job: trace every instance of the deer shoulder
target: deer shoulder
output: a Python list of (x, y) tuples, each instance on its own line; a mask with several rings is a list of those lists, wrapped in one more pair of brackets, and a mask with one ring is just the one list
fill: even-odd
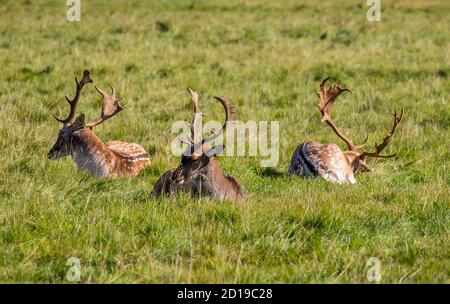
[[(227, 173), (223, 173), (220, 168), (217, 159), (213, 157), (208, 165), (201, 169), (197, 178), (192, 181), (192, 193), (197, 196), (210, 196), (215, 197), (221, 200), (228, 200), (239, 201), (245, 198), (244, 190), (237, 180), (231, 175)], [(221, 151), (217, 151), (216, 153), (221, 153)]]

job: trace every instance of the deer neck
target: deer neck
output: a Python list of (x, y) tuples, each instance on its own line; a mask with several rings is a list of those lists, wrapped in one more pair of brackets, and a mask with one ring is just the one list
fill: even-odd
[(89, 173), (96, 176), (108, 176), (112, 162), (114, 162), (116, 157), (102, 141), (95, 135), (91, 129), (87, 128), (84, 128), (74, 133), (74, 138), (72, 144), (71, 156), (77, 165), (78, 169)]
[(358, 156), (359, 154), (353, 151), (346, 151), (344, 152), (343, 152), (345, 156), (349, 162), (354, 172), (358, 171), (356, 165), (355, 160)]

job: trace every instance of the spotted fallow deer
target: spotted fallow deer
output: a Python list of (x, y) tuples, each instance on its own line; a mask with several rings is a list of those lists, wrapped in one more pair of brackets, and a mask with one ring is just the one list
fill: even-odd
[(190, 93), (192, 102), (194, 107), (194, 116), (192, 122), (188, 124), (191, 131), (191, 139), (187, 142), (188, 146), (186, 150), (181, 157), (181, 161), (178, 167), (170, 169), (163, 174), (156, 183), (152, 192), (152, 196), (171, 195), (178, 191), (190, 192), (193, 196), (207, 196), (225, 200), (239, 201), (244, 199), (245, 195), (241, 186), (237, 180), (232, 176), (221, 171), (216, 156), (220, 154), (224, 148), (223, 144), (211, 148), (208, 144), (222, 134), (231, 120), (234, 112), (232, 104), (226, 98), (214, 96), (214, 98), (221, 103), (225, 110), (225, 122), (221, 128), (208, 138), (198, 140), (197, 126), (199, 118), (203, 115), (199, 105), (198, 93), (188, 88)]
[(329, 78), (325, 78), (320, 85), (320, 90), (317, 94), (319, 98), (318, 107), (322, 115), (322, 122), (325, 122), (336, 134), (341, 139), (346, 143), (348, 150), (343, 152), (336, 144), (323, 144), (312, 141), (307, 141), (300, 144), (295, 151), (291, 159), (291, 163), (289, 169), (289, 175), (295, 174), (300, 176), (313, 177), (319, 176), (329, 181), (336, 182), (342, 184), (350, 183), (355, 185), (356, 181), (354, 175), (358, 172), (369, 172), (374, 171), (366, 165), (365, 159), (369, 157), (388, 158), (394, 157), (397, 154), (387, 155), (381, 155), (382, 150), (389, 144), (403, 117), (403, 109), (398, 116), (396, 111), (393, 113), (394, 119), (393, 126), (391, 130), (384, 138), (381, 144), (375, 144), (375, 151), (358, 153), (358, 150), (363, 148), (368, 140), (368, 135), (361, 145), (356, 145), (338, 129), (332, 120), (330, 112), (332, 106), (340, 94), (346, 91), (351, 93), (350, 89), (342, 88), (334, 84), (326, 91), (325, 84)]
[(87, 84), (92, 82), (89, 71), (85, 70), (83, 74), (83, 78), (79, 82), (75, 77), (76, 85), (76, 93), (73, 99), (66, 98), (70, 106), (70, 111), (68, 116), (64, 119), (59, 118), (54, 114), (56, 120), (63, 124), (58, 135), (57, 141), (48, 153), (48, 159), (56, 159), (70, 155), (77, 165), (78, 169), (87, 172), (92, 175), (102, 177), (135, 176), (141, 171), (149, 160), (148, 154), (141, 146), (135, 143), (130, 143), (117, 141), (103, 142), (95, 135), (92, 129), (112, 117), (123, 109), (117, 100), (114, 88), (112, 88), (112, 94), (110, 95), (96, 87), (95, 88), (102, 97), (102, 109), (100, 118), (85, 124), (85, 115), (81, 114), (75, 119), (76, 110), (81, 94), (83, 87)]

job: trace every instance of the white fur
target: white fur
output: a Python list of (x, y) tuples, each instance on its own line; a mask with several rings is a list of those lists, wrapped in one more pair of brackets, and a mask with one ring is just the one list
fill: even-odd
[(87, 152), (80, 148), (73, 151), (72, 156), (73, 159), (76, 163), (79, 170), (85, 171), (93, 175), (101, 177), (105, 177), (109, 175), (108, 167), (106, 166), (104, 157), (98, 152), (92, 157)]

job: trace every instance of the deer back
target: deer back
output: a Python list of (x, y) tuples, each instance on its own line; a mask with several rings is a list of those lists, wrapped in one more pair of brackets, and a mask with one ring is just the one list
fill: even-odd
[(139, 144), (116, 141), (103, 143), (90, 128), (83, 128), (74, 133), (71, 145), (71, 156), (76, 163), (78, 168), (95, 176), (111, 177), (126, 176), (136, 176), (144, 167), (149, 160), (148, 154)]
[(354, 184), (356, 181), (353, 174), (353, 170), (351, 164), (346, 156), (338, 146), (334, 144), (322, 144), (312, 141), (306, 141), (299, 145), (293, 154), (289, 169), (289, 175), (293, 174), (308, 177), (317, 177), (319, 176), (330, 181), (343, 184), (346, 183)]

